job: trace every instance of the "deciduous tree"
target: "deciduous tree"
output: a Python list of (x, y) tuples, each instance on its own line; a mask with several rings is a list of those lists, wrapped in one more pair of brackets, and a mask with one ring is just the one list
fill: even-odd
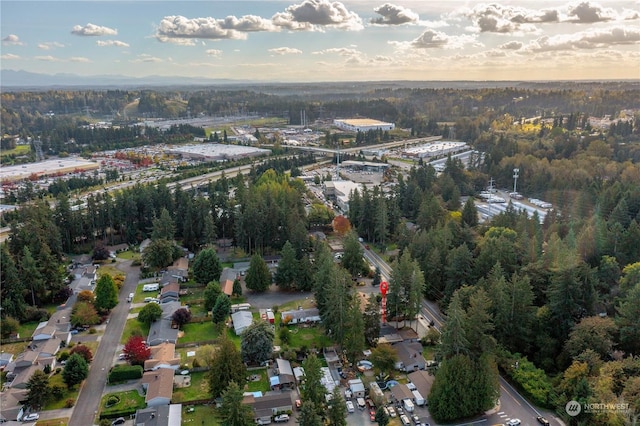
[(156, 303), (147, 303), (141, 310), (138, 314), (137, 320), (142, 323), (148, 326), (153, 322), (157, 320), (162, 316), (163, 312), (161, 307)]
[(150, 358), (151, 352), (144, 341), (142, 336), (131, 336), (126, 343), (124, 347), (123, 352), (126, 358), (131, 365), (143, 365), (146, 360)]
[(78, 344), (73, 347), (70, 352), (70, 355), (76, 354), (76, 353), (83, 357), (87, 363), (91, 363), (93, 356), (91, 349), (85, 345), (81, 344)]
[(270, 324), (265, 321), (259, 321), (251, 325), (245, 329), (241, 336), (241, 352), (244, 361), (253, 364), (259, 364), (270, 358), (272, 353), (274, 337), (274, 333)]
[(93, 305), (88, 302), (77, 302), (74, 306), (72, 310), (71, 319), (72, 324), (77, 325), (92, 325), (96, 324), (101, 320), (96, 310)]
[(204, 291), (204, 306), (206, 311), (212, 310), (215, 305), (216, 301), (218, 297), (222, 292), (221, 288), (217, 280), (208, 283)]
[(95, 307), (100, 311), (109, 311), (117, 305), (118, 301), (118, 292), (116, 284), (110, 275), (106, 274), (100, 277), (96, 285), (95, 292)]
[(172, 321), (180, 328), (191, 321), (192, 316), (191, 311), (187, 308), (180, 308), (175, 311), (172, 316)]
[(371, 350), (371, 354), (369, 358), (375, 367), (380, 370), (383, 375), (391, 372), (394, 370), (396, 362), (398, 361), (398, 356), (396, 352), (390, 345), (386, 344), (381, 344)]

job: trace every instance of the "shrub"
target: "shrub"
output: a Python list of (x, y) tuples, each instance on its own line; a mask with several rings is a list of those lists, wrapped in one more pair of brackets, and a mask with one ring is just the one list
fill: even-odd
[(109, 383), (114, 383), (141, 378), (143, 374), (142, 366), (117, 365), (110, 371), (108, 379)]
[(64, 351), (60, 353), (57, 359), (58, 362), (66, 361), (69, 358), (70, 354), (68, 351)]
[(75, 400), (72, 398), (68, 398), (65, 402), (65, 408), (72, 408), (75, 404)]
[(51, 393), (53, 397), (57, 400), (59, 400), (64, 396), (64, 392), (65, 390), (63, 386), (57, 385), (53, 385), (51, 388)]

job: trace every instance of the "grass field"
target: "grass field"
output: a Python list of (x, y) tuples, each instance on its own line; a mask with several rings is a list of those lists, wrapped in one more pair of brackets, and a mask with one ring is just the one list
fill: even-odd
[(120, 343), (125, 344), (130, 337), (134, 335), (138, 335), (143, 336), (145, 339), (149, 332), (149, 326), (143, 324), (138, 321), (137, 318), (127, 319), (123, 332)]
[(45, 406), (45, 410), (52, 410), (66, 408), (65, 406), (67, 399), (72, 399), (76, 402), (79, 392), (79, 386), (77, 386), (72, 390), (70, 391), (65, 384), (62, 379), (62, 374), (58, 373), (51, 376), (49, 380), (50, 386), (58, 386), (63, 389), (63, 396), (59, 400), (51, 401)]
[(183, 406), (182, 411), (182, 424), (197, 426), (202, 425), (219, 426), (221, 423), (216, 411), (211, 405), (198, 405), (194, 406)]
[(247, 373), (249, 376), (254, 375), (260, 375), (260, 381), (248, 381), (245, 387), (245, 391), (250, 392), (262, 391), (264, 393), (270, 390), (269, 388), (269, 384), (267, 370), (266, 368), (256, 370), (252, 370)]
[(16, 155), (16, 156), (28, 154), (30, 151), (30, 146), (28, 145), (17, 145), (16, 148), (9, 150), (4, 150), (0, 151), (0, 157), (2, 157), (12, 155)]
[[(101, 400), (100, 407), (102, 415), (107, 415), (110, 413), (117, 413), (130, 408), (143, 408), (146, 406), (145, 397), (140, 395), (136, 390), (129, 391), (110, 393), (103, 396)], [(106, 408), (107, 401), (111, 395), (118, 397), (120, 401), (114, 405)]]
[(181, 388), (174, 388), (172, 399), (171, 398), (172, 403), (180, 403), (190, 401), (202, 400), (210, 397), (207, 378), (206, 377), (206, 372), (197, 372), (191, 374), (191, 384), (189, 387)]

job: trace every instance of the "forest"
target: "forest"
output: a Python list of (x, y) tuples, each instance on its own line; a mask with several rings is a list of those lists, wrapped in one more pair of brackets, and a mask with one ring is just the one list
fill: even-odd
[[(586, 413), (566, 420), (568, 424), (625, 425), (640, 414), (640, 156), (639, 92), (596, 86), (571, 90), (537, 88), (517, 89), (381, 89), (361, 95), (318, 95), (318, 99), (269, 95), (259, 100), (248, 91), (194, 92), (189, 101), (191, 112), (252, 111), (277, 114), (292, 110), (291, 123), (302, 108), (310, 115), (358, 115), (393, 121), (412, 130), (412, 134), (441, 134), (449, 124), (457, 136), (481, 153), (469, 167), (450, 157), (441, 174), (427, 164), (418, 163), (407, 173), (395, 173), (391, 191), (380, 188), (355, 192), (350, 200), (348, 218), (356, 233), (381, 252), (397, 249), (391, 260), (394, 268), (393, 297), (397, 306), (416, 298), (416, 287), (421, 295), (438, 303), (448, 319), (437, 354), (442, 363), (436, 375), (433, 411), (443, 420), (457, 418), (444, 405), (454, 390), (446, 386), (462, 374), (473, 370), (478, 393), (490, 398), (495, 370), (503, 372), (533, 403), (563, 412), (565, 402), (572, 399), (582, 402), (629, 402), (634, 409), (628, 413)], [(323, 248), (309, 242), (308, 231), (330, 224), (334, 217), (314, 202), (307, 213), (303, 200), (309, 197), (302, 182), (283, 173), (288, 168), (272, 167), (232, 179), (223, 178), (199, 191), (168, 190), (166, 186), (140, 186), (111, 195), (101, 194), (89, 197), (86, 210), (72, 211), (66, 193), (60, 193), (54, 210), (41, 201), (21, 210), (20, 220), (14, 219), (9, 243), (2, 246), (2, 313), (23, 320), (37, 314), (37, 307), (56, 299), (63, 290), (65, 254), (92, 250), (98, 242), (136, 244), (151, 235), (156, 219), (168, 213), (175, 226), (175, 239), (194, 252), (220, 238), (228, 238), (248, 254), (292, 253), (302, 267), (280, 283), (289, 290), (316, 289), (323, 281), (330, 299), (318, 300), (325, 322), (336, 324), (329, 307), (350, 297), (335, 283), (346, 283), (359, 269), (333, 269)], [(543, 220), (512, 208), (487, 222), (479, 223), (473, 198), (492, 178), (503, 187), (511, 186), (514, 167), (520, 168), (519, 192), (553, 202), (554, 207)], [(17, 107), (32, 97), (40, 97), (40, 108), (48, 109), (63, 93), (13, 93), (11, 102), (3, 102), (3, 129), (26, 132), (20, 123), (36, 123), (37, 109)], [(593, 115), (619, 117), (623, 110), (635, 110), (634, 115), (605, 129), (591, 129), (586, 118)], [(336, 331), (332, 339), (358, 349), (364, 342), (352, 342)], [(356, 327), (366, 320), (350, 308), (348, 318)], [(484, 399), (469, 402), (471, 412), (480, 411), (488, 402)], [(122, 96), (122, 94), (88, 93), (87, 100)], [(5, 121), (5, 107), (16, 121)], [(324, 260), (311, 263), (313, 254)]]

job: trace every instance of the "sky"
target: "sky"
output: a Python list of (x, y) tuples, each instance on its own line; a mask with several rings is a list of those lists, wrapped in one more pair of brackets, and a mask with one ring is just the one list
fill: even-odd
[(640, 79), (640, 0), (560, 1), (553, 0), (473, 1), (448, 0), (338, 1), (325, 0), (127, 1), (2, 1), (0, 5), (1, 42), (0, 69), (52, 74), (147, 76), (172, 76), (295, 82), (418, 80), (551, 80)]

